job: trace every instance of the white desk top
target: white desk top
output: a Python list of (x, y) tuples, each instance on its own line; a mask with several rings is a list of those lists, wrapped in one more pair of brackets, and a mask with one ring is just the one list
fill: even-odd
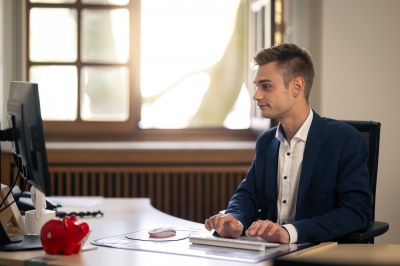
[[(29, 261), (36, 260), (47, 260), (47, 265), (139, 265), (143, 266), (152, 265), (160, 265), (164, 266), (173, 265), (188, 265), (192, 266), (201, 265), (236, 266), (249, 265), (245, 263), (213, 259), (148, 252), (101, 247), (96, 248), (98, 249), (86, 251), (68, 256), (47, 254), (42, 250), (22, 252), (0, 252), (0, 265), (29, 265)], [(92, 231), (87, 242), (95, 240), (127, 233), (161, 226), (184, 227), (203, 229), (204, 225), (174, 217), (161, 212), (152, 207), (148, 198), (127, 199), (115, 198), (106, 198), (98, 205), (87, 207), (64, 207), (59, 210), (68, 212), (75, 211), (95, 211), (100, 210), (105, 213), (104, 217), (77, 219), (81, 222), (86, 221)], [(391, 262), (396, 261), (400, 262), (400, 245), (349, 245), (345, 246), (334, 243), (324, 243), (317, 246), (298, 251), (285, 256), (289, 259), (302, 260), (312, 259), (318, 261), (325, 261), (328, 257), (330, 262), (337, 260), (352, 260), (356, 258), (358, 262), (364, 258), (373, 263), (383, 259)], [(273, 261), (264, 261), (254, 265), (272, 265)], [(368, 256), (376, 257), (372, 261)], [(364, 254), (359, 257), (355, 254)]]
[[(204, 225), (174, 217), (161, 212), (152, 207), (149, 199), (145, 198), (130, 199), (112, 198), (105, 198), (100, 205), (89, 207), (66, 207), (60, 208), (60, 211), (95, 211), (100, 210), (105, 214), (104, 217), (77, 219), (81, 222), (86, 221), (92, 231), (87, 242), (108, 237), (124, 234), (140, 230), (146, 230), (160, 226), (185, 227), (203, 229)], [(100, 246), (96, 249), (83, 252), (69, 256), (46, 254), (43, 250), (22, 252), (0, 252), (0, 265), (29, 265), (24, 262), (34, 259), (49, 259), (46, 265), (64, 265), (68, 264), (75, 265), (139, 265), (143, 266), (152, 265), (161, 265), (165, 266), (172, 265), (211, 265), (226, 266), (230, 265), (237, 266), (247, 264), (213, 259), (148, 252), (110, 248)], [(266, 263), (253, 265), (271, 265)]]

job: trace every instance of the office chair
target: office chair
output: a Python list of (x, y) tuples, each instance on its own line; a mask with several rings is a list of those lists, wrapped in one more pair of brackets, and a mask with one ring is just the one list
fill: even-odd
[(363, 229), (348, 234), (338, 239), (338, 243), (365, 243), (374, 244), (374, 238), (387, 232), (389, 228), (389, 224), (385, 222), (375, 221), (376, 188), (379, 153), (380, 131), (381, 124), (379, 122), (369, 121), (354, 121), (344, 120), (342, 121), (354, 127), (365, 139), (369, 149), (369, 157), (367, 163), (368, 168), (370, 177), (370, 181), (371, 191), (373, 196), (372, 205), (373, 209), (372, 216), (372, 221), (370, 225)]
[[(371, 191), (373, 196), (372, 203), (373, 210), (372, 215), (372, 222), (366, 228), (353, 232), (334, 240), (340, 243), (361, 243), (374, 244), (374, 238), (387, 232), (389, 228), (389, 224), (385, 222), (375, 221), (375, 213), (376, 191), (377, 174), (378, 166), (379, 153), (380, 131), (381, 124), (379, 122), (369, 121), (356, 121), (344, 120), (342, 121), (354, 127), (364, 138), (368, 146), (369, 152), (369, 157), (367, 162), (367, 166), (369, 171)], [(224, 214), (226, 210), (222, 210), (218, 213)]]

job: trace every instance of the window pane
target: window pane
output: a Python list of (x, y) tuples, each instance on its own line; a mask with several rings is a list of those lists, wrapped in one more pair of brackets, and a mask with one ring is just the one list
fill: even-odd
[(239, 110), (250, 117), (250, 98), (245, 87), (243, 92), (244, 96), (240, 97), (244, 81), (245, 68), (249, 63), (244, 60), (246, 43), (244, 7), (246, 1), (230, 0), (196, 0), (191, 1), (183, 0), (142, 0), (141, 5), (141, 81), (142, 105), (140, 127), (145, 128), (180, 128), (209, 127), (248, 128), (250, 118), (244, 121), (239, 114)]
[(30, 81), (33, 82), (38, 83), (41, 105), (42, 118), (45, 120), (76, 120), (77, 116), (77, 68), (74, 66), (32, 66), (29, 71)]
[(236, 102), (233, 108), (226, 117), (223, 123), (224, 127), (231, 129), (239, 129), (250, 128), (251, 122), (251, 116), (250, 112), (251, 108), (251, 98), (248, 90), (243, 83), (240, 93)]
[(129, 0), (82, 0), (82, 3), (87, 4), (102, 4), (119, 5), (125, 5), (129, 3)]
[(56, 62), (74, 62), (77, 58), (77, 47), (76, 43), (77, 37), (76, 11), (75, 9), (61, 8), (32, 8), (30, 12), (30, 60), (41, 62), (45, 61)]
[(81, 116), (83, 120), (100, 121), (124, 121), (128, 119), (129, 115), (129, 69), (126, 67), (84, 67), (81, 74), (82, 78), (81, 86), (82, 94)]
[(82, 61), (87, 62), (123, 63), (128, 62), (129, 50), (129, 11), (126, 9), (98, 10), (83, 9), (82, 14)]

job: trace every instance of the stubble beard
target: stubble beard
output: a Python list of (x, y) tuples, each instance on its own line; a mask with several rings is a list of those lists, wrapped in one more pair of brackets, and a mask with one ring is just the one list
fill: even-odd
[(280, 119), (286, 116), (292, 109), (292, 107), (290, 107), (288, 108), (283, 111), (277, 112), (278, 113), (271, 112), (264, 114), (263, 112), (262, 115), (263, 117), (269, 119)]

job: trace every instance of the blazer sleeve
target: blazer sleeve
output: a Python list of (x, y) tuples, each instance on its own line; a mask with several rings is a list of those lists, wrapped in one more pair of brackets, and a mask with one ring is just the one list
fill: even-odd
[[(271, 188), (271, 193), (266, 193), (265, 189), (268, 184), (266, 184), (266, 177), (268, 156), (269, 158), (277, 161), (277, 156), (269, 156), (271, 148), (271, 144), (275, 138), (276, 127), (275, 127), (261, 134), (257, 140), (255, 156), (253, 161), (246, 176), (239, 185), (230, 201), (226, 210), (226, 213), (230, 213), (244, 225), (245, 231), (259, 215), (259, 211), (266, 202), (276, 202), (276, 185)], [(271, 175), (273, 182), (276, 182), (276, 173)]]
[(246, 176), (242, 181), (236, 190), (233, 196), (229, 202), (225, 213), (230, 213), (238, 220), (243, 224), (245, 231), (251, 224), (255, 220), (259, 207), (259, 200), (258, 196), (256, 192), (255, 169), (255, 161), (254, 159)]

